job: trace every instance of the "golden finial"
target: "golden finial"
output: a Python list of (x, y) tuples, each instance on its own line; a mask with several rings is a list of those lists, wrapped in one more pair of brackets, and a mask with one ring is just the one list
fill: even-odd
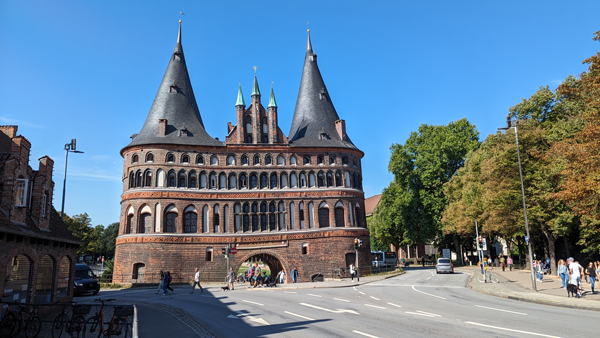
[(180, 25), (182, 22), (181, 18), (179, 21)]
[(274, 82), (272, 80), (271, 85), (271, 89), (273, 86)]
[(307, 22), (307, 28), (308, 26), (307, 32), (310, 32), (310, 22)]
[(253, 66), (254, 72), (255, 76), (256, 74), (257, 66)]

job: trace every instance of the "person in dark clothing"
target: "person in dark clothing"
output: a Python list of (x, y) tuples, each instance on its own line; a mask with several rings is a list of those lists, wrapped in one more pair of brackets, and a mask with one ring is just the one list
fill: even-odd
[(595, 287), (595, 282), (597, 277), (596, 270), (593, 263), (591, 261), (587, 269), (587, 273), (591, 286), (592, 294), (594, 294), (596, 293), (594, 289)]
[(422, 261), (422, 266), (425, 267), (425, 256), (422, 256), (421, 263)]
[(170, 290), (171, 292), (175, 292), (174, 291), (170, 286), (172, 279), (169, 271), (166, 272), (167, 276), (167, 280), (166, 289)]

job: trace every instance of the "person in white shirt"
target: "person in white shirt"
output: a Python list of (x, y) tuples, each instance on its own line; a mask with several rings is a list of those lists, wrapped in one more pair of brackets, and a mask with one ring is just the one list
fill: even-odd
[(193, 294), (196, 286), (197, 284), (201, 291), (201, 293), (203, 293), (203, 289), (200, 284), (200, 273), (198, 268), (195, 268), (194, 282), (193, 283), (192, 292), (189, 293), (192, 294)]
[(569, 265), (569, 270), (570, 284), (577, 285), (579, 286), (581, 283), (581, 272), (582, 268), (580, 264), (578, 262), (574, 262), (572, 258), (568, 258), (571, 262)]

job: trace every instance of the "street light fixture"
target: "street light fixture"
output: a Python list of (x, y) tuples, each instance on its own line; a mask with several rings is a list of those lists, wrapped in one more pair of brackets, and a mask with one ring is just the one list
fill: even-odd
[(533, 290), (537, 291), (535, 276), (533, 268), (533, 259), (531, 243), (530, 238), (529, 228), (527, 214), (527, 209), (525, 199), (522, 170), (521, 165), (519, 146), (518, 139), (518, 119), (512, 127), (512, 122), (509, 115), (507, 118), (507, 126), (503, 128), (498, 128), (498, 130), (507, 130), (514, 127), (516, 139), (516, 144), (518, 159), (519, 171), (520, 179), (522, 194), (522, 200), (524, 212), (524, 217), (526, 228), (526, 241), (528, 245), (529, 260), (531, 272), (532, 286)]
[(85, 152), (76, 150), (76, 139), (71, 139), (71, 143), (65, 144), (64, 148), (65, 150), (65, 166), (64, 175), (63, 188), (62, 199), (61, 214), (61, 218), (64, 222), (64, 215), (65, 195), (66, 188), (67, 170), (68, 154), (69, 152), (76, 153), (83, 153)]

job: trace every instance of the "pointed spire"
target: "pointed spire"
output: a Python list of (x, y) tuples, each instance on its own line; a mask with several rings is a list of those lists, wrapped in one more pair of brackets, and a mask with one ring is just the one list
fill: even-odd
[[(144, 124), (138, 135), (134, 137), (132, 141), (128, 146), (152, 144), (169, 144), (221, 146), (225, 145), (211, 137), (205, 130), (195, 98), (186, 64), (181, 41), (181, 22), (180, 20), (176, 46), (168, 65), (159, 88)], [(165, 134), (159, 135), (159, 121), (166, 123)], [(181, 134), (183, 130), (187, 131)]]
[(245, 107), (245, 104), (242, 91), (241, 84), (240, 82), (238, 93), (236, 104), (236, 106), (241, 106)]
[(257, 80), (256, 73), (256, 66), (254, 66), (255, 73), (253, 87), (252, 91), (251, 96), (259, 96), (261, 95), (260, 92)]
[(307, 51), (312, 51), (312, 46), (310, 36), (310, 29), (307, 30), (308, 36), (307, 47)]
[(270, 97), (269, 101), (268, 108), (275, 107), (273, 108), (277, 108), (277, 106), (273, 89), (273, 85), (271, 85)]

